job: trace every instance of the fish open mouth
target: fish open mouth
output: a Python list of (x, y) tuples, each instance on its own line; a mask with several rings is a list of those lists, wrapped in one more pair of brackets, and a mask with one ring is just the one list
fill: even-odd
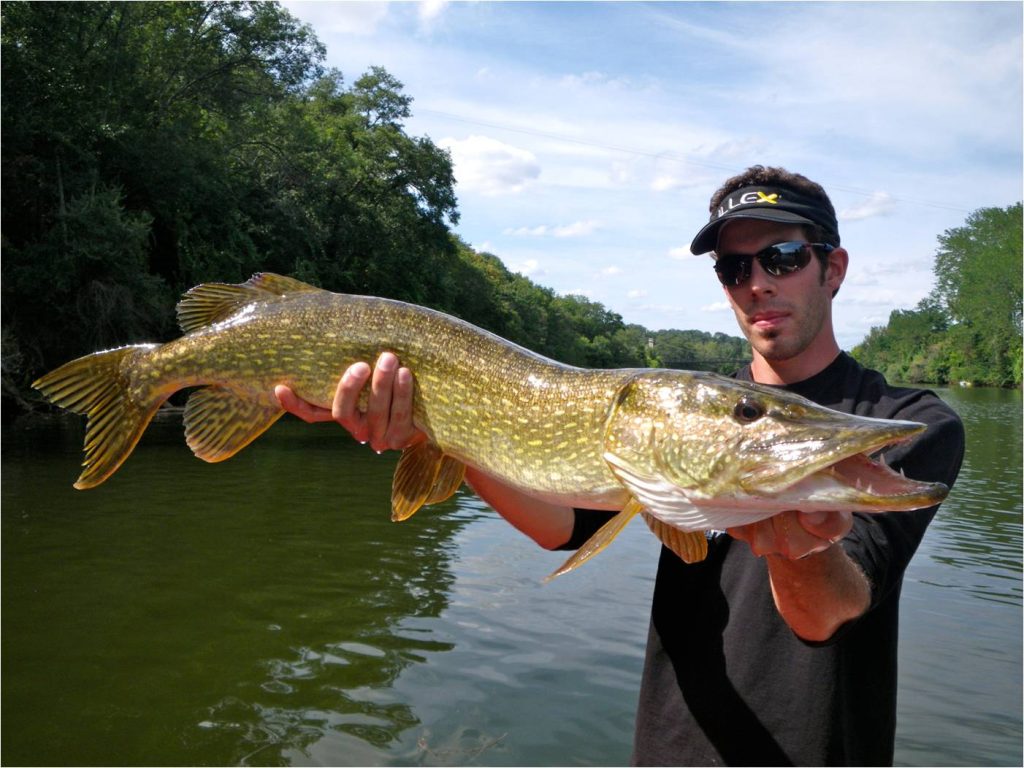
[(889, 468), (883, 459), (876, 461), (864, 454), (857, 454), (833, 464), (827, 471), (839, 478), (841, 482), (872, 495), (897, 496), (920, 492), (923, 483), (909, 479), (901, 472), (896, 472)]
[(876, 460), (863, 453), (848, 456), (811, 474), (786, 489), (779, 495), (801, 499), (801, 507), (809, 509), (820, 503), (819, 509), (842, 509), (866, 511), (877, 510), (909, 510), (931, 506), (943, 500), (949, 491), (944, 484), (919, 481), (908, 478), (901, 472), (893, 471), (882, 459)]

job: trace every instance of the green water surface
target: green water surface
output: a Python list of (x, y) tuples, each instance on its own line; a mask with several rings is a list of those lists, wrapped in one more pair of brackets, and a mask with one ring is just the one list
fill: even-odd
[[(353, 444), (334, 426), (283, 421), (231, 461), (211, 466), (195, 459), (185, 446), (179, 421), (155, 422), (129, 461), (104, 486), (85, 492), (74, 491), (83, 429), (76, 421), (54, 420), (4, 428), (2, 446), (2, 760), (4, 764), (157, 765), (618, 765), (628, 761), (658, 545), (643, 526), (633, 526), (595, 562), (546, 586), (540, 580), (565, 558), (535, 547), (466, 491), (400, 525), (389, 521), (390, 478), (396, 460)], [(958, 390), (942, 392), (969, 425), (968, 458), (960, 482), (930, 530), (907, 576), (903, 599), (898, 764), (1021, 764), (1021, 408), (1019, 392)]]

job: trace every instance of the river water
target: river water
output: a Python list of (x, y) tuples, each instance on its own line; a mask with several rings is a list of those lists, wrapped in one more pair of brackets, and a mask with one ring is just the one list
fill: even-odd
[[(72, 490), (81, 454), (82, 426), (55, 419), (5, 427), (2, 438), (2, 760), (3, 764), (426, 765), (612, 765), (627, 764), (658, 548), (644, 525), (633, 525), (597, 560), (547, 585), (541, 581), (565, 556), (536, 548), (467, 491), (398, 525), (388, 520), (390, 477), (396, 460), (353, 444), (334, 426), (283, 421), (229, 462), (210, 466), (193, 458), (174, 419), (153, 424), (128, 462), (103, 486), (83, 493)], [(1021, 393), (991, 390), (942, 390), (968, 426), (968, 452), (959, 482), (935, 520), (906, 577), (902, 605), (899, 720), (895, 760), (900, 765), (1020, 765), (1022, 761)]]

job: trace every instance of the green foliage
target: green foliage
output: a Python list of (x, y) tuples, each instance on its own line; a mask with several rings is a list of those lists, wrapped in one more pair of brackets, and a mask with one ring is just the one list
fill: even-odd
[(30, 374), (65, 358), (94, 348), (171, 334), (172, 301), (194, 274), (193, 263), (229, 262), (237, 274), (237, 253), (254, 250), (245, 233), (246, 210), (238, 204), (249, 191), (234, 172), (231, 148), (260, 131), (261, 117), (273, 103), (292, 97), (317, 70), (323, 53), (312, 34), (276, 6), (260, 3), (7, 3), (2, 6), (3, 170), (3, 308), (5, 372), (8, 349), (16, 349), (22, 374)]
[(749, 361), (751, 357), (749, 346), (744, 339), (720, 333), (710, 333), (693, 330), (688, 331), (669, 330), (653, 332), (654, 352), (664, 367), (730, 373)]
[(874, 329), (852, 353), (896, 382), (966, 383), (999, 386), (1021, 386), (1022, 255), (1022, 205), (1018, 203), (1005, 209), (985, 208), (970, 214), (964, 227), (952, 229), (940, 236), (935, 265), (936, 287), (914, 310), (892, 312), (887, 327)]
[(590, 367), (656, 365), (660, 359), (645, 328), (625, 325), (619, 315), (584, 297), (559, 295), (507, 270), (496, 256), (474, 252), (448, 230), (458, 219), (451, 157), (428, 138), (411, 136), (403, 129), (413, 104), (399, 80), (375, 66), (348, 86), (340, 72), (323, 69), (324, 50), (310, 29), (273, 2), (11, 3), (0, 5), (3, 155), (2, 376), (4, 395), (24, 404), (28, 381), (74, 356), (126, 343), (174, 338), (173, 305), (184, 290), (203, 281), (240, 282), (259, 270), (288, 274), (332, 290), (389, 296), (443, 309), (557, 360)]

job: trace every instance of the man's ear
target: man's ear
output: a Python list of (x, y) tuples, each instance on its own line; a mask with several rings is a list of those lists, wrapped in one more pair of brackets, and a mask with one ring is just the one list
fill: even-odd
[(848, 267), (848, 262), (849, 258), (848, 253), (844, 248), (838, 247), (829, 253), (825, 274), (825, 282), (831, 290), (834, 296), (839, 289), (845, 279)]

